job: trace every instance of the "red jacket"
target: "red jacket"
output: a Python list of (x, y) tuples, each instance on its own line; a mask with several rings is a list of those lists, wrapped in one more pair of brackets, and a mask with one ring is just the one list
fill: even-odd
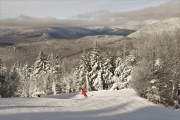
[(82, 90), (82, 93), (85, 97), (86, 95), (87, 90), (86, 92), (86, 90)]

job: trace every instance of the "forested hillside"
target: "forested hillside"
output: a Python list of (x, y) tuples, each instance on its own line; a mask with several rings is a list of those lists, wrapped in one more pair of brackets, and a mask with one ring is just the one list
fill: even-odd
[(15, 63), (13, 67), (9, 71), (3, 64), (1, 61), (1, 93), (2, 97), (18, 96), (22, 96), (26, 97), (30, 96), (34, 96), (38, 94), (53, 94), (67, 92), (79, 92), (82, 88), (86, 89), (90, 91), (94, 90), (113, 89), (121, 89), (129, 86), (128, 82), (131, 78), (130, 77), (133, 67), (135, 63), (135, 59), (133, 55), (125, 56), (122, 59), (120, 54), (115, 57), (112, 56), (111, 52), (108, 52), (106, 56), (101, 56), (99, 49), (99, 45), (95, 42), (93, 49), (88, 54), (84, 51), (81, 59), (78, 66), (68, 73), (66, 70), (66, 66), (62, 63), (60, 63), (58, 55), (54, 56), (53, 57), (53, 53), (46, 55), (41, 51), (36, 60), (32, 66), (28, 65), (27, 63), (23, 65), (19, 62)]

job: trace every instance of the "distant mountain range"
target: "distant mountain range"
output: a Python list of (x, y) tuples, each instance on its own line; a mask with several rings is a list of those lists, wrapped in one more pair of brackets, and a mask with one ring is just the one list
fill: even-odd
[(106, 35), (113, 35), (122, 36), (126, 36), (134, 32), (134, 30), (125, 29), (119, 28), (114, 29), (110, 28), (102, 28), (92, 29), (88, 28), (72, 27), (31, 27), (27, 28), (23, 28), (5, 29), (1, 29), (0, 32), (0, 46), (5, 46), (12, 45), (16, 43), (28, 42), (37, 41), (47, 40), (58, 39), (74, 39), (83, 37), (87, 36)]

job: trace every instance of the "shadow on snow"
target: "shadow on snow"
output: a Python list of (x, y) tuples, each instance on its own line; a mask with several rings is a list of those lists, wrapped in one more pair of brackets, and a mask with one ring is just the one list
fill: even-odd
[(131, 108), (128, 108), (128, 104), (130, 104), (131, 103), (126, 103), (121, 105), (97, 110), (79, 111), (73, 111), (46, 112), (27, 113), (13, 114), (5, 115), (1, 115), (1, 118), (4, 120), (48, 120), (179, 120), (180, 116), (180, 112), (163, 108), (164, 107), (155, 106), (151, 106), (142, 108), (132, 111), (131, 112)]

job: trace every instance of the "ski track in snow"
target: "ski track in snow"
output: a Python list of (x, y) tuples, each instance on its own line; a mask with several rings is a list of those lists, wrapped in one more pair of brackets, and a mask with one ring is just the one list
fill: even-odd
[(88, 98), (83, 97), (80, 93), (68, 93), (64, 94), (54, 95), (43, 96), (39, 98), (0, 98), (0, 120), (180, 120), (180, 111), (167, 109), (161, 106), (156, 105), (150, 102), (145, 99), (138, 97), (134, 90), (130, 89), (125, 89), (118, 91), (100, 91), (88, 92)]

